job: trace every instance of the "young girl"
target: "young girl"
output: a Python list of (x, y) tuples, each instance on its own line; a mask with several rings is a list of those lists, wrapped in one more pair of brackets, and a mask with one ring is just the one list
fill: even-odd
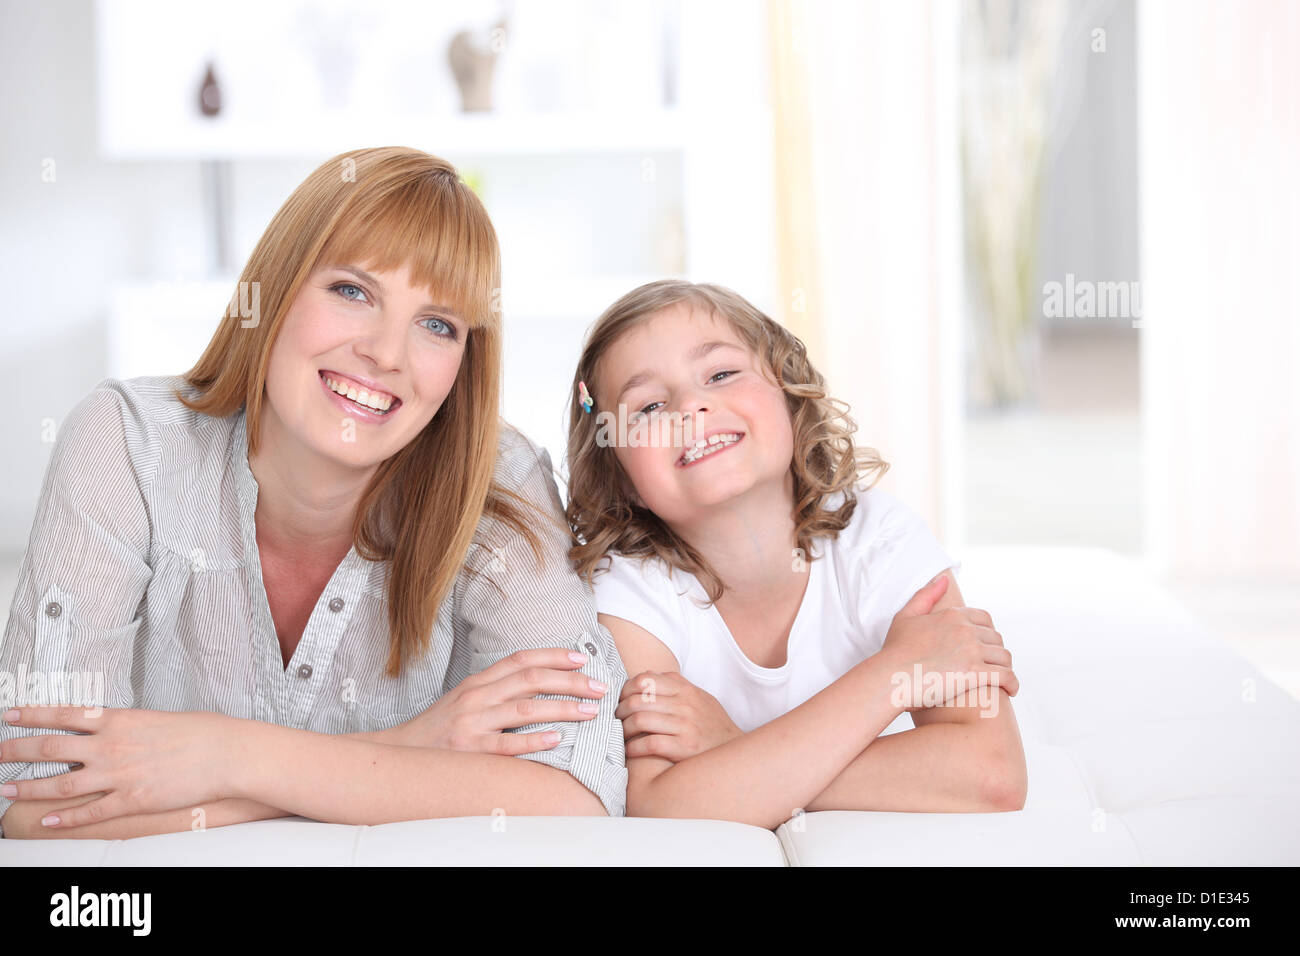
[(0, 809), (6, 836), (128, 837), (291, 814), (353, 825), (461, 815), (622, 814), (626, 779), (615, 691), (627, 677), (586, 586), (566, 560), (569, 537), (547, 454), (500, 420), (500, 266), (496, 234), (483, 206), (448, 163), (416, 149), (386, 148), (347, 152), (321, 165), (286, 201), (255, 248), (207, 351), (186, 375), (103, 381), (67, 416), (51, 458), (0, 651), (0, 674), (99, 675), (107, 686), (76, 710), (25, 699), (0, 725)]
[[(573, 382), (579, 398), (570, 420), (568, 517), (577, 541), (569, 553), (596, 593), (600, 622), (609, 627), (629, 674), (618, 710), (628, 745), (628, 814), (729, 819), (772, 828), (804, 809), (987, 811), (1022, 807), (1027, 778), (1019, 735), (1007, 697), (1018, 690), (1009, 655), (987, 612), (965, 607), (953, 574), (960, 568), (902, 501), (861, 481), (888, 468), (872, 451), (853, 449), (853, 422), (826, 392), (800, 341), (732, 291), (667, 279), (635, 289), (609, 307), (590, 332)], [(978, 682), (936, 697), (898, 696), (921, 676), (976, 672)], [(917, 729), (890, 727), (906, 709)]]

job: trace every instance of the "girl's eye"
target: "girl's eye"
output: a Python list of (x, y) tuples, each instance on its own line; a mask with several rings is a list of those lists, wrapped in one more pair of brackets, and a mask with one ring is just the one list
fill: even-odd
[(721, 371), (710, 377), (708, 381), (712, 382), (720, 376), (728, 376), (737, 374), (737, 370), (724, 370), (726, 371)]
[(663, 403), (655, 402), (649, 404), (641, 409), (640, 408), (639, 415), (646, 415), (650, 413), (647, 410), (652, 408), (656, 405)]

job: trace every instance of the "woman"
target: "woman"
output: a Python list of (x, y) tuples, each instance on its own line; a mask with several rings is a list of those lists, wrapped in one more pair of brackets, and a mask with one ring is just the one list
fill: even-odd
[(0, 733), (0, 811), (6, 835), (118, 838), (285, 815), (356, 824), (457, 815), (623, 814), (626, 782), (621, 728), (613, 713), (626, 675), (588, 589), (566, 561), (568, 537), (547, 454), (497, 418), (501, 345), (498, 242), (484, 208), (448, 163), (414, 150), (387, 147), (342, 153), (313, 172), (278, 211), (247, 263), (229, 313), (196, 366), (181, 377), (103, 381), (67, 418), (50, 462), (0, 654), (0, 672), (61, 676), (102, 674), (107, 684), (87, 708), (24, 706), (8, 712)]

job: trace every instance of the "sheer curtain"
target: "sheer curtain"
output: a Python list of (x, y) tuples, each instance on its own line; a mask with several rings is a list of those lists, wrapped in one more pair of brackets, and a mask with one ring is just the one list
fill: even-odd
[(952, 0), (913, 3), (768, 1), (775, 129), (779, 277), (778, 316), (807, 340), (813, 361), (828, 377), (832, 395), (850, 403), (861, 443), (877, 448), (892, 468), (879, 485), (904, 499), (951, 549), (960, 547), (961, 283), (957, 87), (959, 9)]
[(1138, 18), (1143, 387), (1146, 545), (1156, 573), (1185, 580), (1300, 582), (1300, 313), (1300, 4), (1289, 2), (1234, 3), (1229, 0), (1142, 0)]

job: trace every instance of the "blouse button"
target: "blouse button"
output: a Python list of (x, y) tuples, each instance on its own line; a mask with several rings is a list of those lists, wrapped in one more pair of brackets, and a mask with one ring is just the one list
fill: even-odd
[(583, 645), (590, 655), (595, 656), (597, 655), (597, 649), (595, 645), (591, 642), (587, 642)]
[(338, 597), (334, 597), (329, 603), (329, 609), (333, 612), (339, 612), (344, 606), (344, 600)]
[(61, 605), (57, 602), (49, 602), (45, 608), (45, 613), (52, 618), (56, 618), (60, 616), (62, 610)]
[(308, 664), (301, 664), (297, 671), (298, 677), (305, 679), (310, 678), (312, 674), (312, 667)]

